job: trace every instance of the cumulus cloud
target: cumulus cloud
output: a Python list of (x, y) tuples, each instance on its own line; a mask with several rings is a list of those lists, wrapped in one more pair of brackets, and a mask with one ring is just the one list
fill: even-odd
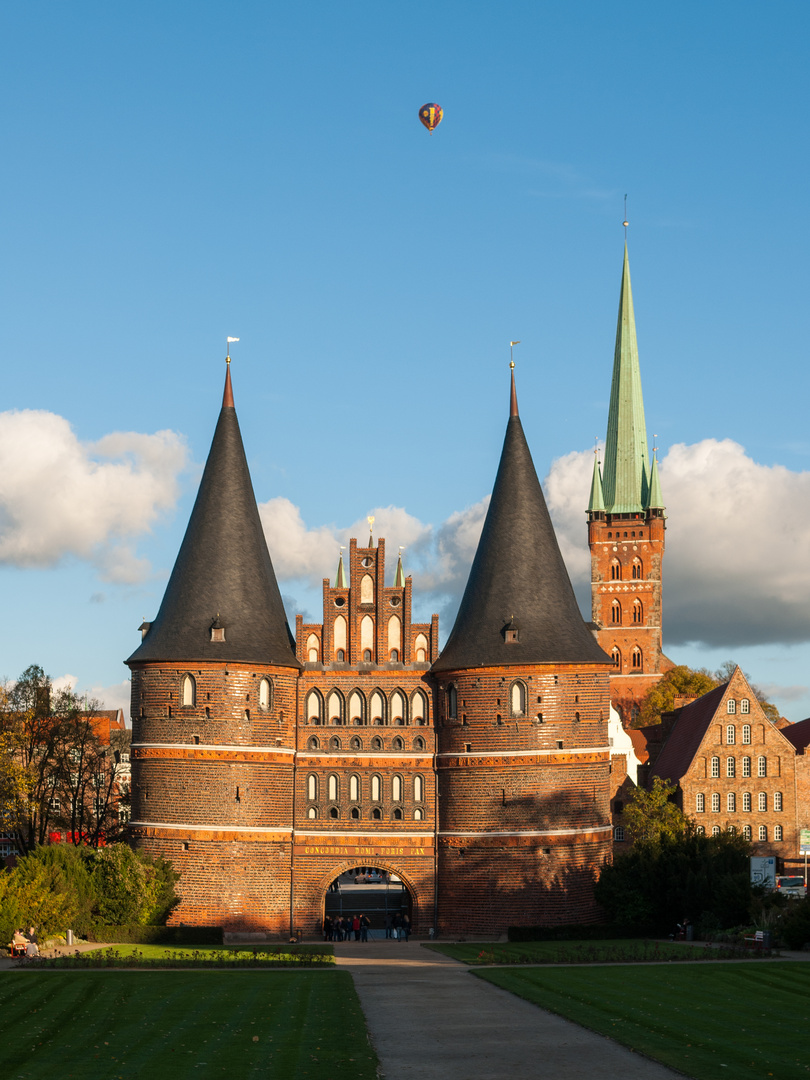
[(114, 432), (93, 443), (81, 443), (65, 418), (46, 411), (26, 410), (0, 412), (0, 563), (22, 568), (53, 566), (69, 555), (94, 563), (101, 577), (112, 582), (130, 583), (145, 578), (150, 564), (135, 553), (133, 540), (148, 529), (159, 514), (175, 505), (178, 494), (178, 478), (186, 463), (187, 453), (183, 438), (168, 430), (151, 435), (128, 432)]
[[(708, 439), (692, 445), (674, 445), (659, 465), (667, 514), (667, 544), (664, 565), (664, 639), (669, 644), (699, 643), (710, 646), (742, 646), (768, 643), (781, 644), (810, 640), (810, 561), (806, 558), (810, 528), (810, 472), (795, 473), (782, 466), (763, 466), (749, 457), (742, 446), (731, 440)], [(568, 454), (554, 462), (546, 482), (550, 509), (569, 568), (581, 598), (590, 574), (583, 508), (587, 503), (593, 459), (591, 451)]]

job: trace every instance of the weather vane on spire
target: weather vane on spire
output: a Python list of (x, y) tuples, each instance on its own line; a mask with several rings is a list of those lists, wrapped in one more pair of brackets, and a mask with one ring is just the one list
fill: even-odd
[(515, 366), (513, 358), (513, 347), (516, 345), (522, 343), (518, 340), (510, 341), (510, 368), (514, 368)]
[(624, 216), (623, 225), (625, 232), (625, 241), (627, 237), (627, 230), (629, 223), (627, 216), (627, 193), (624, 196)]
[(237, 337), (228, 336), (226, 339), (227, 348), (226, 349), (226, 363), (230, 365), (230, 360), (231, 360), (229, 352), (231, 343), (239, 342), (240, 339)]
[(370, 515), (366, 518), (369, 525), (370, 532), (369, 543), (369, 547), (373, 547), (373, 527), (375, 520), (375, 515)]

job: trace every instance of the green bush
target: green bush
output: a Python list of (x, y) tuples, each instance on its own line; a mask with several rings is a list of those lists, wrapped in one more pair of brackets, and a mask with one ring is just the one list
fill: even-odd
[(114, 944), (150, 944), (188, 946), (197, 945), (221, 945), (223, 941), (223, 931), (221, 927), (211, 926), (189, 926), (139, 925), (107, 926), (97, 923), (87, 935), (89, 941)]
[(798, 902), (791, 902), (789, 910), (779, 922), (778, 936), (790, 950), (802, 950), (806, 944), (810, 944), (810, 896)]
[(35, 860), (21, 859), (13, 871), (0, 875), (0, 946), (8, 943), (16, 929), (35, 925), (42, 939), (61, 931), (72, 922), (78, 910), (75, 895), (68, 887), (64, 873), (58, 866), (46, 866)]
[(644, 927), (612, 924), (590, 924), (575, 925), (508, 927), (508, 941), (513, 942), (548, 941), (605, 940), (629, 938), (636, 938), (648, 932)]
[(95, 894), (95, 909), (96, 921), (106, 925), (125, 925), (130, 924), (149, 925), (163, 922), (177, 901), (174, 891), (174, 884), (179, 878), (169, 863), (162, 859), (152, 859), (134, 851), (125, 844), (115, 844), (91, 852), (89, 859)]

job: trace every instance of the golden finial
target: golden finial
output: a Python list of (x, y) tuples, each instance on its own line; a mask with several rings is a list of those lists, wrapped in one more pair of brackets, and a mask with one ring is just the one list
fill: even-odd
[(627, 236), (627, 229), (629, 225), (629, 221), (627, 219), (627, 194), (625, 194), (624, 199), (624, 219), (622, 224), (625, 230), (625, 240)]
[(513, 358), (513, 347), (516, 345), (522, 343), (518, 340), (510, 341), (510, 368), (514, 369), (515, 366)]

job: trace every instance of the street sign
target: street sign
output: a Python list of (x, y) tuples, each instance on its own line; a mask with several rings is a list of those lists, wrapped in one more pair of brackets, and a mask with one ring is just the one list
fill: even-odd
[(800, 853), (805, 854), (810, 853), (810, 829), (800, 829)]

